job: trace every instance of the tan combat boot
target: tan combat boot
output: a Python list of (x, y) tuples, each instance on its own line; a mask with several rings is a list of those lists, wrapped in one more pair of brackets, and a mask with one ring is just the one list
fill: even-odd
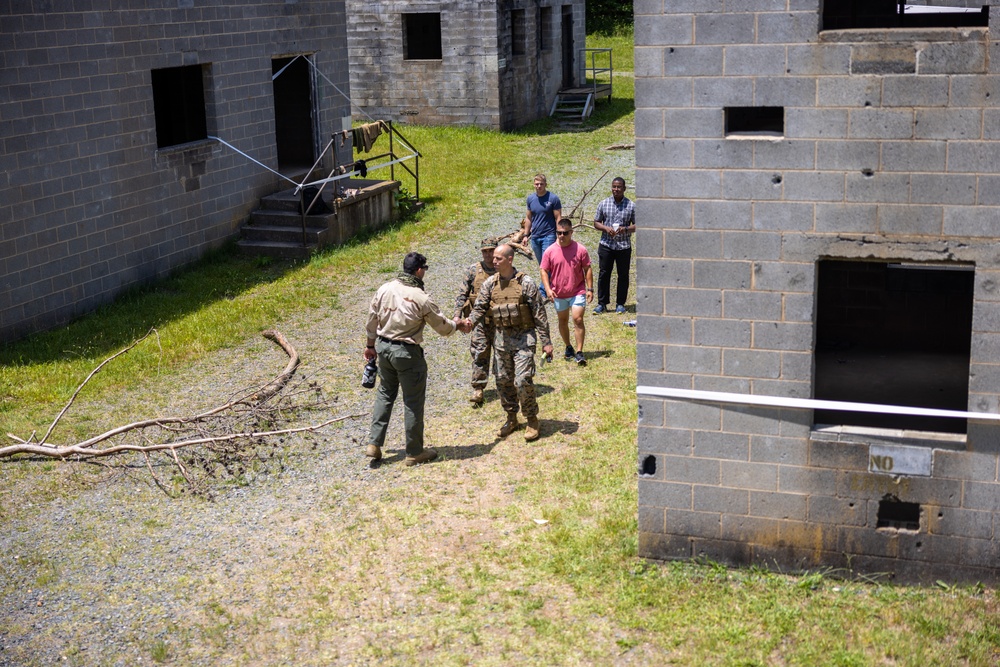
[(437, 457), (437, 451), (430, 448), (424, 448), (422, 452), (414, 456), (407, 455), (404, 460), (404, 465), (409, 467), (433, 460)]
[(366, 451), (366, 456), (373, 459), (377, 461), (381, 460), (382, 454), (380, 447), (374, 444), (368, 444)]
[(479, 406), (483, 404), (484, 398), (484, 392), (482, 388), (474, 388), (469, 400), (474, 406)]
[(501, 438), (505, 438), (516, 430), (520, 425), (517, 420), (516, 413), (507, 413), (507, 419), (500, 429), (498, 435)]
[(537, 417), (532, 417), (527, 419), (527, 427), (525, 433), (525, 441), (528, 442), (533, 441), (539, 438), (539, 421)]

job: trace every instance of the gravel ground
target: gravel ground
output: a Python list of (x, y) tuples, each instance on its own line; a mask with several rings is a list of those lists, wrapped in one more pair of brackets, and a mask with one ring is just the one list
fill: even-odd
[[(319, 557), (309, 543), (316, 523), (346, 521), (389, 491), (400, 476), (413, 472), (403, 467), (401, 408), (397, 403), (384, 464), (372, 467), (363, 454), (373, 393), (360, 388), (362, 340), (367, 304), (376, 287), (397, 273), (402, 257), (389, 257), (370, 272), (331, 277), (331, 307), (303, 310), (276, 324), (303, 357), (299, 374), (313, 378), (338, 399), (335, 415), (364, 414), (316, 433), (287, 438), (284, 470), (257, 477), (247, 486), (218, 486), (213, 501), (187, 496), (171, 500), (151, 484), (145, 469), (82, 473), (72, 464), (57, 465), (55, 473), (87, 480), (82, 490), (61, 498), (35, 497), (29, 482), (0, 486), (0, 506), (9, 509), (0, 537), (0, 619), (0, 665), (148, 665), (159, 641), (184, 629), (194, 615), (208, 628), (214, 603), (222, 617), (233, 608), (251, 616), (255, 609), (273, 611), (280, 606), (280, 580), (262, 574), (283, 569), (291, 559), (306, 568)], [(182, 414), (219, 404), (241, 388), (266, 381), (284, 367), (286, 358), (274, 344), (256, 337), (168, 378), (156, 378), (108, 406), (82, 403), (74, 411), (117, 416), (128, 405), (132, 420), (162, 413)], [(447, 315), (452, 311), (454, 295), (464, 268), (477, 259), (482, 237), (512, 232), (523, 209), (523, 198), (481, 208), (491, 211), (428, 247), (413, 248), (428, 256), (427, 290)], [(425, 344), (431, 375), (427, 405), (427, 423), (468, 418), (469, 369), (467, 339), (458, 334), (445, 340), (428, 329)], [(616, 173), (633, 182), (634, 153), (609, 150), (583, 167), (549, 173), (550, 184), (568, 210), (606, 167), (611, 171), (585, 203), (588, 219)], [(208, 658), (211, 634), (195, 639), (175, 664), (225, 664)], [(451, 459), (479, 455), (456, 445), (456, 436), (428, 432), (428, 443)], [(500, 414), (491, 380), (487, 406), (470, 419), (500, 422)], [(576, 237), (590, 249), (596, 264), (597, 233), (582, 230)], [(537, 276), (536, 265), (520, 257), (515, 264)], [(531, 174), (525, 174), (523, 192), (529, 193)]]

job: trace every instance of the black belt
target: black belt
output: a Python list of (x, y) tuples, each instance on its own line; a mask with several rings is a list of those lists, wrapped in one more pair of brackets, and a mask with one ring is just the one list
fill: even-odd
[(421, 347), (417, 344), (399, 340), (395, 340), (387, 338), (382, 336), (378, 336), (378, 339), (389, 344), (405, 345), (406, 346)]

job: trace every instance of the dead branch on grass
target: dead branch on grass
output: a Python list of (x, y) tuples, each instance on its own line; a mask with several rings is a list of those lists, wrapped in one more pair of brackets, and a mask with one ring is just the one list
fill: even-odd
[[(331, 409), (337, 398), (327, 399), (318, 384), (304, 380), (291, 383), (300, 360), (297, 351), (280, 332), (269, 330), (261, 334), (282, 348), (289, 360), (284, 370), (267, 384), (244, 391), (225, 403), (197, 414), (150, 418), (119, 426), (79, 442), (59, 445), (51, 443), (49, 439), (80, 393), (95, 375), (110, 362), (131, 350), (156, 331), (152, 330), (143, 337), (107, 359), (95, 368), (80, 385), (49, 427), (42, 439), (35, 442), (35, 431), (26, 439), (7, 433), (16, 444), (0, 448), (0, 458), (27, 455), (78, 461), (109, 457), (126, 453), (140, 453), (156, 485), (171, 496), (183, 490), (177, 483), (180, 479), (190, 491), (211, 496), (208, 480), (229, 477), (241, 484), (249, 474), (266, 470), (268, 461), (281, 458), (278, 445), (289, 435), (315, 431), (335, 423), (363, 416), (359, 414), (331, 418), (305, 426), (280, 428), (295, 413)], [(163, 480), (155, 471), (157, 456), (175, 471), (172, 484)]]

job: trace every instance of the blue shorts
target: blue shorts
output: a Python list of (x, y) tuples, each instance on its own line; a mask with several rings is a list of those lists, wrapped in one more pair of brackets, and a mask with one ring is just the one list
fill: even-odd
[(559, 312), (564, 311), (572, 307), (586, 307), (586, 296), (582, 294), (567, 298), (554, 298), (554, 306), (556, 311)]

